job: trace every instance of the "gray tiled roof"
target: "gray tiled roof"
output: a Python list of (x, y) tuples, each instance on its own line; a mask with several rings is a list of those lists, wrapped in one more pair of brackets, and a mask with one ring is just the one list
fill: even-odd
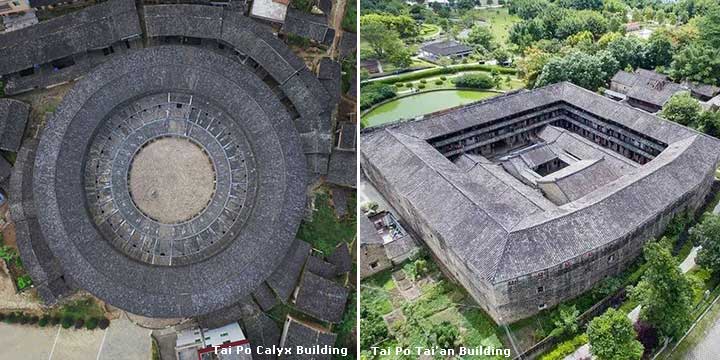
[(220, 39), (222, 32), (222, 25), (223, 7), (184, 4), (182, 5), (152, 5), (144, 6), (146, 30), (147, 36), (151, 37), (160, 36), (183, 36)]
[(292, 8), (288, 8), (288, 10), (282, 30), (287, 33), (289, 33), (316, 41), (316, 42), (326, 44), (331, 44), (335, 34), (334, 29), (328, 28), (326, 16), (320, 15), (316, 15)]
[(305, 265), (305, 270), (322, 277), (328, 279), (332, 279), (336, 277), (337, 271), (335, 265), (331, 263), (327, 262), (320, 258), (316, 256), (309, 256)]
[(361, 245), (368, 244), (379, 245), (383, 245), (384, 241), (377, 232), (373, 223), (365, 216), (361, 214), (360, 219), (360, 237)]
[(295, 301), (295, 305), (297, 309), (322, 321), (334, 323), (338, 323), (342, 320), (349, 291), (348, 289), (337, 283), (315, 274), (306, 270), (303, 274)]
[(261, 285), (256, 288), (252, 295), (253, 298), (263, 311), (268, 311), (274, 307), (277, 303), (277, 299), (274, 293), (266, 283), (262, 283)]
[(281, 331), (277, 324), (267, 315), (261, 312), (253, 316), (247, 317), (242, 320), (245, 332), (252, 348), (253, 348), (253, 360), (276, 360), (277, 356), (257, 352), (258, 347), (269, 348), (280, 345)]
[(473, 48), (455, 41), (449, 40), (445, 40), (447, 41), (442, 41), (430, 43), (425, 45), (421, 48), (424, 51), (434, 54), (438, 56), (450, 56), (469, 52), (474, 50)]
[(326, 257), (327, 261), (335, 265), (338, 274), (343, 274), (349, 272), (352, 268), (353, 259), (347, 244), (342, 242), (337, 245), (333, 253)]
[(3, 98), (0, 101), (0, 149), (17, 152), (20, 147), (24, 133), (30, 110), (30, 106), (20, 101)]
[(0, 34), (0, 65), (0, 74), (7, 74), (20, 71), (24, 69), (92, 49), (104, 48), (118, 41), (140, 35), (141, 31), (134, 0), (110, 0), (105, 2), (22, 29), (10, 33)]
[[(472, 272), (492, 282), (500, 282), (556, 266), (568, 260), (622, 238), (625, 234), (669, 207), (683, 195), (691, 192), (714, 171), (720, 155), (720, 143), (716, 139), (608, 99), (568, 83), (561, 83), (542, 88), (499, 97), (438, 114), (431, 114), (422, 120), (405, 122), (363, 131), (362, 160), (381, 176), (388, 191), (403, 199), (405, 204), (444, 240), (446, 250), (465, 263)], [(513, 188), (512, 182), (497, 177), (488, 164), (463, 162), (462, 166), (452, 163), (428, 143), (429, 139), (524, 111), (553, 104), (563, 104), (615, 122), (667, 144), (667, 148), (647, 164), (638, 167), (626, 166), (622, 169), (623, 176), (602, 186), (574, 202), (561, 206), (544, 206), (528, 194)], [(574, 137), (556, 131), (542, 136), (575, 141)], [(583, 145), (584, 152), (593, 153), (593, 146)], [(619, 169), (621, 160), (613, 160)]]
[(618, 174), (614, 173), (611, 167), (602, 159), (584, 160), (575, 162), (560, 170), (537, 180), (539, 183), (543, 182), (554, 183), (570, 202), (574, 201), (618, 178)]
[(328, 182), (339, 185), (354, 188), (356, 185), (356, 172), (357, 168), (356, 163), (356, 155), (355, 151), (348, 151), (333, 149), (330, 159), (327, 180)]
[[(307, 349), (318, 347), (332, 347), (337, 339), (337, 335), (328, 331), (315, 326), (310, 326), (291, 318), (288, 318), (283, 337), (282, 347), (294, 349), (300, 347)], [(294, 351), (293, 354), (281, 356), (282, 359), (291, 360), (328, 360), (332, 359), (332, 355), (326, 354), (309, 355), (297, 354)]]
[(623, 71), (620, 71), (614, 75), (611, 81), (630, 87), (626, 94), (630, 98), (649, 103), (654, 105), (660, 107), (674, 94), (687, 89), (686, 87), (673, 82), (665, 75), (649, 70), (639, 68), (635, 72), (631, 73)]
[(311, 248), (310, 244), (298, 239), (296, 239), (279, 267), (276, 270), (267, 280), (268, 284), (275, 292), (280, 300), (285, 301), (290, 297), (297, 284), (306, 260), (310, 253)]

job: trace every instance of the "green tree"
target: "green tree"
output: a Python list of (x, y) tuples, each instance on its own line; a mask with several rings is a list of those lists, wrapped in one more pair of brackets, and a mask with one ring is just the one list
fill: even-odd
[(557, 24), (557, 28), (555, 32), (555, 36), (560, 39), (564, 39), (574, 34), (584, 31), (588, 31), (592, 33), (595, 38), (598, 38), (608, 31), (608, 21), (603, 15), (598, 12), (590, 10), (582, 10), (580, 11), (571, 11)]
[(383, 59), (387, 56), (387, 53), (393, 49), (404, 46), (397, 33), (397, 32), (388, 28), (383, 24), (374, 22), (367, 25), (363, 25), (362, 32), (362, 37), (370, 46), (377, 57)]
[(407, 47), (403, 46), (401, 47), (397, 47), (391, 48), (387, 50), (387, 57), (388, 61), (394, 65), (399, 68), (409, 68), (412, 64), (412, 59), (413, 51)]
[(470, 32), (466, 41), (470, 44), (481, 47), (487, 51), (493, 51), (496, 47), (493, 36), (491, 32), (487, 26), (475, 25)]
[(684, 79), (709, 84), (720, 84), (720, 49), (698, 42), (694, 42), (681, 50), (673, 57), (670, 74), (675, 79), (679, 80)]
[(636, 335), (632, 324), (629, 318), (623, 312), (610, 308), (602, 315), (593, 319), (589, 324), (587, 331), (591, 353), (600, 360), (636, 360), (640, 359), (643, 353), (643, 345), (635, 339)]
[(545, 0), (511, 0), (509, 8), (509, 13), (516, 15), (521, 18), (527, 20), (532, 19), (536, 17), (541, 13), (549, 6), (549, 2)]
[(607, 51), (609, 51), (617, 61), (620, 68), (625, 68), (630, 67), (635, 68), (641, 65), (643, 61), (643, 44), (639, 38), (632, 36), (620, 37), (608, 43), (607, 47)]
[(417, 37), (420, 33), (420, 28), (414, 19), (407, 15), (400, 15), (376, 14), (374, 13), (361, 16), (360, 21), (361, 26), (364, 32), (366, 26), (373, 24), (382, 24), (388, 29), (394, 30), (402, 38), (410, 38)]
[(518, 70), (518, 74), (525, 82), (527, 88), (533, 88), (537, 79), (543, 68), (551, 58), (550, 54), (542, 50), (535, 47), (531, 47), (526, 49), (523, 56), (515, 63)]
[(603, 6), (603, 0), (560, 0), (559, 2), (563, 7), (572, 8), (580, 10), (586, 9), (595, 10), (600, 10)]
[(604, 86), (611, 75), (604, 71), (604, 65), (599, 58), (582, 52), (573, 52), (567, 56), (558, 58), (553, 58), (544, 66), (542, 71), (536, 82), (536, 87), (539, 87), (564, 81), (569, 81), (577, 85), (596, 92), (599, 87)]
[(664, 118), (686, 126), (695, 126), (698, 122), (700, 113), (702, 109), (698, 101), (691, 96), (689, 92), (681, 92), (672, 96), (664, 105), (659, 115)]
[(700, 124), (701, 131), (709, 135), (716, 137), (720, 137), (720, 112), (714, 111), (705, 111), (701, 113), (699, 122)]
[(644, 247), (644, 255), (647, 263), (647, 267), (641, 281), (631, 292), (631, 297), (642, 306), (640, 317), (654, 327), (663, 335), (676, 339), (681, 336), (692, 321), (691, 315), (693, 290), (690, 282), (680, 270), (678, 260), (671, 255), (669, 248), (660, 242), (651, 242)]
[(648, 68), (654, 68), (660, 66), (666, 67), (670, 65), (672, 61), (673, 47), (671, 39), (669, 35), (666, 31), (654, 31), (644, 48), (643, 61), (644, 59), (643, 67)]
[(703, 221), (692, 228), (690, 232), (691, 238), (696, 245), (702, 246), (698, 253), (696, 261), (698, 265), (716, 274), (720, 272), (720, 216), (713, 214), (709, 214), (704, 217)]
[(702, 38), (705, 43), (710, 46), (716, 48), (720, 48), (720, 6), (715, 6), (704, 16), (698, 20), (698, 27), (702, 33)]
[(603, 3), (603, 9), (605, 12), (614, 13), (621, 13), (624, 15), (628, 7), (622, 0), (604, 0)]

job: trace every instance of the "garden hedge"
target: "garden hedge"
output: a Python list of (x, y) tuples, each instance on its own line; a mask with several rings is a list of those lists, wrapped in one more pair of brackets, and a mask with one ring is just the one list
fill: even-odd
[(469, 64), (453, 67), (441, 67), (404, 74), (375, 81), (373, 83), (393, 84), (399, 82), (407, 82), (421, 79), (433, 76), (451, 74), (466, 71), (485, 71), (489, 72), (496, 71), (497, 73), (504, 74), (513, 75), (517, 73), (517, 70), (513, 68), (508, 68), (494, 65), (478, 64)]

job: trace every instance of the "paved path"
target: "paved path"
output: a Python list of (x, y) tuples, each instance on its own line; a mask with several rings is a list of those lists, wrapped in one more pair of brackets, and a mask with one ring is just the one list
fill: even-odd
[[(591, 357), (589, 344), (585, 344), (579, 348), (572, 354), (565, 357), (565, 360), (579, 360), (590, 359)], [(695, 266), (695, 258), (700, 247), (694, 247), (686, 258), (679, 266), (683, 274), (686, 273)], [(627, 316), (634, 323), (638, 322), (640, 314), (641, 307), (639, 305), (629, 312)], [(718, 337), (714, 337), (716, 344), (716, 348), (720, 351), (720, 342), (717, 341)], [(720, 356), (716, 357), (702, 358), (702, 360), (706, 360), (720, 358)], [(718, 325), (718, 332), (720, 332), (720, 325)]]
[(0, 323), (0, 359), (49, 360), (125, 360), (151, 359), (151, 341), (148, 330), (135, 326), (124, 317), (111, 322), (111, 326), (105, 330), (87, 330), (63, 329), (59, 326), (42, 328), (37, 326), (15, 325)]

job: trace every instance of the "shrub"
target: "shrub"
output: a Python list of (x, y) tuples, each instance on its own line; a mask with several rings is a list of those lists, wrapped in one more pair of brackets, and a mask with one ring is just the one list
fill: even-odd
[(568, 355), (572, 354), (576, 349), (588, 342), (588, 335), (584, 333), (576, 337), (560, 344), (551, 352), (541, 357), (541, 360), (562, 360)]
[(16, 281), (18, 290), (22, 290), (31, 286), (32, 285), (32, 281), (29, 275), (23, 275), (19, 277), (18, 277)]
[(420, 81), (421, 84), (426, 84), (427, 82), (427, 80), (425, 79), (423, 79), (421, 80)]
[(31, 318), (27, 315), (23, 313), (21, 313), (19, 317), (19, 323), (21, 324), (25, 324), (29, 323), (30, 319)]
[(361, 88), (360, 105), (362, 110), (369, 108), (374, 105), (388, 99), (395, 97), (396, 95), (395, 91), (393, 87), (387, 84), (381, 83), (372, 83)]
[(96, 318), (91, 318), (85, 323), (86, 327), (88, 330), (92, 330), (96, 328), (98, 324), (98, 319)]
[(420, 89), (425, 89), (426, 86), (423, 84), (421, 84), (417, 87)]
[(43, 317), (39, 319), (38, 324), (40, 327), (44, 327), (49, 324), (50, 319), (48, 316), (43, 316)]
[(73, 324), (73, 320), (72, 318), (68, 316), (64, 316), (61, 320), (61, 324), (62, 328), (66, 329), (70, 328)]
[(441, 80), (436, 80), (435, 83), (437, 85), (442, 85), (444, 82)]
[(84, 325), (85, 323), (83, 319), (77, 319), (74, 324), (75, 329), (81, 329)]
[(99, 328), (104, 330), (105, 329), (109, 326), (110, 322), (109, 320), (105, 318), (101, 318), (98, 323), (98, 326)]
[(512, 68), (508, 68), (494, 65), (478, 64), (468, 64), (454, 67), (441, 67), (425, 70), (417, 71), (396, 76), (380, 80), (372, 83), (381, 83), (392, 84), (398, 82), (408, 82), (439, 75), (454, 74), (459, 72), (476, 71), (485, 71), (487, 72), (496, 71), (500, 74), (507, 74), (511, 75), (516, 74), (516, 70)]
[(50, 324), (54, 326), (60, 323), (60, 318), (56, 316), (51, 316), (49, 320)]
[(4, 313), (0, 313), (0, 321), (4, 321), (6, 319), (6, 315)]
[(395, 83), (395, 87), (401, 88), (405, 85), (403, 83)]
[(29, 318), (29, 322), (30, 324), (34, 324), (38, 323), (39, 319), (39, 317), (37, 316), (33, 316)]
[(453, 80), (453, 81), (457, 87), (473, 88), (480, 89), (491, 89), (495, 85), (492, 78), (486, 74), (469, 74), (463, 75)]
[(11, 323), (9, 324), (15, 323), (18, 321), (17, 314), (13, 313), (7, 315), (4, 321), (7, 323)]
[(444, 81), (448, 79), (446, 78), (448, 77), (442, 76), (441, 75), (440, 80)]

